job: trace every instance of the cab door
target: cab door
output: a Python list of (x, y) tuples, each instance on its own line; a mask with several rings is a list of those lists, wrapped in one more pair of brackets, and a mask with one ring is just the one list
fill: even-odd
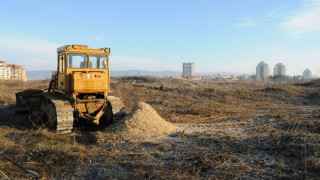
[(65, 64), (66, 66), (65, 60), (66, 62), (65, 54), (63, 53), (59, 53), (58, 56), (58, 78), (57, 89), (63, 91), (65, 91), (66, 72), (66, 69)]

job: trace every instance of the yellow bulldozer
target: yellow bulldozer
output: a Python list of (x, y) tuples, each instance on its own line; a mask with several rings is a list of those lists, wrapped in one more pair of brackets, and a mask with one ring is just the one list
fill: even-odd
[(100, 125), (105, 126), (112, 123), (113, 119), (121, 117), (125, 115), (125, 109), (123, 103), (119, 98), (112, 96), (108, 96), (110, 89), (110, 70), (109, 66), (110, 52), (110, 48), (92, 49), (85, 45), (66, 45), (61, 47), (57, 48), (57, 71), (52, 73), (51, 80), (48, 89), (30, 89), (16, 93), (16, 112), (29, 112), (29, 116), (34, 123), (47, 127), (51, 130), (63, 133), (67, 133), (71, 132), (75, 121), (84, 120)]

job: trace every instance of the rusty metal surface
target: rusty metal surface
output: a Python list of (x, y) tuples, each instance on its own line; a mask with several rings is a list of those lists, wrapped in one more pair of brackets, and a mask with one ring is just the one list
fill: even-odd
[(42, 90), (40, 89), (29, 89), (24, 91), (16, 93), (16, 113), (22, 112), (25, 111), (29, 111), (30, 106), (32, 105), (39, 104), (40, 100), (40, 95), (42, 92)]

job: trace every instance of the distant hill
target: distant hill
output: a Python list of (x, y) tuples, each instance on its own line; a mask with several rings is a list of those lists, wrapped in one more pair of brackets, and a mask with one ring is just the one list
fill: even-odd
[[(124, 71), (112, 71), (110, 72), (111, 76), (133, 76), (137, 75), (144, 76), (155, 76), (159, 77), (170, 76), (178, 76), (182, 74), (181, 72), (175, 71), (153, 71), (135, 70), (128, 70)], [(27, 71), (27, 75), (29, 80), (38, 80), (51, 78), (51, 73), (52, 75), (53, 70), (48, 70), (46, 71)]]
[[(182, 75), (182, 72), (176, 71), (153, 71), (135, 70), (127, 70), (123, 71), (111, 71), (111, 76), (117, 77), (115, 76), (154, 76), (158, 77), (171, 76), (177, 76)], [(51, 73), (52, 75), (53, 70), (49, 70), (45, 71), (27, 71), (27, 75), (29, 80), (35, 80), (46, 79), (51, 78)], [(196, 75), (209, 75), (220, 74), (231, 75), (238, 74), (242, 74), (244, 73), (239, 73), (219, 72), (204, 72), (202, 73), (196, 73)]]

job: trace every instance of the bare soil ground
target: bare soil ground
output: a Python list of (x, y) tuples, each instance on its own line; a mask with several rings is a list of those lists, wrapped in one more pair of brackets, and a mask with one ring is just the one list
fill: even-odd
[[(46, 87), (48, 81), (36, 82), (28, 82), (22, 85), (14, 82), (0, 82), (0, 102), (2, 106), (0, 110), (0, 153), (29, 169), (40, 173), (44, 179), (176, 179), (310, 179), (320, 179), (320, 81), (314, 81), (310, 83), (297, 85), (270, 85), (238, 83), (219, 83), (207, 81), (188, 81), (146, 77), (124, 77), (112, 79), (113, 95), (121, 97), (126, 105), (128, 112), (135, 111), (134, 107), (139, 100), (151, 105), (163, 119), (178, 127), (177, 131), (146, 139), (132, 138), (124, 138), (115, 133), (114, 128), (117, 123), (105, 129), (100, 129), (87, 124), (77, 127), (72, 134), (60, 135), (44, 130), (38, 130), (32, 127), (27, 115), (20, 115), (14, 114), (14, 93), (22, 89), (33, 87)], [(32, 175), (22, 171), (4, 159), (0, 157), (0, 179), (5, 175), (12, 179), (31, 179)], [(151, 116), (145, 116), (149, 121), (158, 119)], [(139, 127), (146, 123), (139, 123)]]

